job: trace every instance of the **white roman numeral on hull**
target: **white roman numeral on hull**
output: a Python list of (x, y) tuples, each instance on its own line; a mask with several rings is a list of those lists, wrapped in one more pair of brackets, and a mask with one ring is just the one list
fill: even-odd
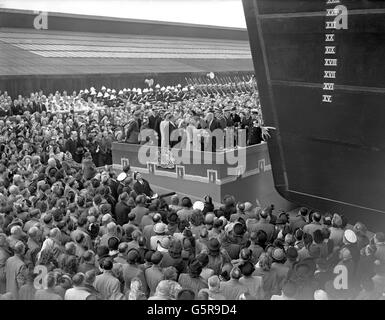
[(334, 42), (335, 38), (335, 34), (325, 34), (326, 39), (324, 40), (327, 42)]
[(336, 78), (336, 71), (324, 71), (324, 78)]
[(326, 57), (325, 62), (325, 64), (323, 65), (328, 66), (337, 66), (337, 59), (327, 59)]
[(326, 29), (336, 29), (336, 22), (334, 21), (326, 21)]
[(334, 83), (324, 83), (323, 91), (324, 90), (328, 90), (333, 91), (334, 89)]
[(332, 101), (332, 96), (330, 95), (323, 95), (323, 99), (322, 102), (324, 102), (331, 103)]
[(335, 54), (335, 48), (337, 47), (333, 46), (325, 46), (325, 54)]

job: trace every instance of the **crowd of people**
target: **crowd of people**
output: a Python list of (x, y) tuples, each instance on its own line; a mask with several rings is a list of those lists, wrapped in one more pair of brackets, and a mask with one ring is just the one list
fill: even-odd
[(253, 128), (260, 128), (258, 139), (263, 140), (262, 121), (257, 92), (252, 81), (216, 89), (187, 87), (166, 88), (158, 86), (144, 90), (122, 90), (117, 93), (103, 87), (98, 93), (94, 88), (68, 96), (66, 92), (45, 97), (42, 92), (13, 100), (5, 92), (0, 94), (1, 157), (0, 162), (0, 300), (226, 300), (272, 300), (383, 299), (385, 288), (385, 234), (380, 230), (371, 236), (363, 223), (358, 222), (351, 226), (345, 214), (316, 212), (302, 207), (295, 216), (275, 209), (273, 205), (262, 208), (258, 202), (239, 202), (231, 195), (225, 196), (221, 206), (215, 206), (209, 194), (193, 204), (191, 198), (174, 195), (170, 198), (155, 197), (149, 183), (127, 165), (120, 174), (111, 168), (111, 141), (140, 142), (135, 137), (145, 125), (155, 130), (163, 118), (179, 127), (188, 123), (203, 127), (212, 125), (212, 115), (221, 128), (237, 126), (247, 129), (249, 138), (253, 135)]
[[(3, 140), (12, 140), (15, 134), (28, 134), (29, 138), (42, 139), (46, 135), (64, 151), (63, 147), (66, 140), (71, 140), (67, 149), (78, 163), (88, 149), (97, 165), (111, 162), (111, 141), (125, 142), (133, 144), (148, 143), (150, 138), (140, 134), (149, 129), (153, 130), (156, 140), (150, 142), (159, 146), (174, 147), (178, 142), (181, 149), (192, 148), (194, 139), (204, 131), (232, 129), (236, 132), (240, 129), (244, 129), (246, 138), (242, 145), (258, 144), (268, 137), (268, 131), (263, 124), (258, 94), (255, 81), (224, 85), (220, 91), (214, 86), (207, 86), (205, 90), (202, 85), (183, 87), (181, 85), (164, 87), (157, 85), (153, 88), (133, 89), (112, 90), (103, 86), (98, 93), (94, 87), (70, 94), (66, 92), (44, 95), (43, 91), (31, 93), (29, 97), (18, 96), (14, 101), (6, 92), (0, 92), (0, 107), (1, 129), (5, 136)], [(181, 134), (175, 141), (171, 141), (173, 131), (178, 129)], [(204, 143), (199, 142), (193, 147), (204, 148)], [(13, 127), (24, 132), (13, 132)], [(237, 146), (236, 138), (232, 146)]]

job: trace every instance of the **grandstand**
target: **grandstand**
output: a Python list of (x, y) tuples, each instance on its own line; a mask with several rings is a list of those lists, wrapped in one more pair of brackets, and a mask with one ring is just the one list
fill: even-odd
[(209, 72), (225, 74), (253, 74), (253, 68), (250, 49), (246, 30), (219, 27), (197, 26), (182, 24), (88, 16), (48, 13), (48, 29), (37, 30), (33, 28), (33, 20), (36, 14), (30, 11), (7, 10), (0, 10), (0, 86), (12, 95), (38, 90), (53, 91), (61, 89), (74, 90), (91, 85), (98, 86), (105, 85), (118, 88), (130, 86), (143, 86), (143, 80), (147, 77), (153, 77), (156, 82), (172, 82), (185, 83), (186, 76), (201, 76)]

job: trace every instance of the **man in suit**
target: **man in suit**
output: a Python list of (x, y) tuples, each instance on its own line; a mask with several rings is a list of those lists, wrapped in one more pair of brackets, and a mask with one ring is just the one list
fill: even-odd
[(180, 141), (173, 141), (171, 140), (172, 132), (177, 129), (177, 126), (174, 121), (175, 121), (175, 117), (173, 115), (170, 117), (169, 124), (169, 135), (170, 147), (172, 148)]
[(127, 192), (123, 192), (119, 197), (119, 201), (116, 205), (115, 210), (115, 216), (118, 224), (122, 226), (128, 222), (128, 215), (131, 211), (131, 207), (128, 204), (129, 196)]
[(224, 116), (223, 117), (224, 126), (222, 126), (222, 129), (224, 129), (228, 127), (232, 127), (234, 126), (234, 122), (231, 116), (230, 111), (231, 113), (231, 109), (230, 107), (226, 107), (223, 111)]
[[(76, 131), (72, 131), (71, 134), (70, 138), (66, 141), (65, 145), (65, 149), (66, 153), (67, 151), (71, 153), (73, 159), (76, 161), (77, 157), (76, 153), (78, 136)], [(79, 162), (78, 160), (77, 162)]]
[(112, 270), (113, 266), (113, 262), (111, 258), (108, 258), (103, 261), (101, 266), (104, 272), (96, 277), (94, 284), (95, 289), (99, 292), (104, 300), (113, 300), (121, 296), (120, 282), (113, 274)]
[(153, 196), (154, 193), (149, 184), (147, 180), (143, 179), (140, 173), (138, 172), (137, 171), (134, 175), (134, 180), (136, 180), (136, 181), (134, 185), (134, 190), (137, 194), (138, 195), (144, 194), (149, 197)]
[(139, 122), (140, 112), (139, 110), (134, 112), (133, 117), (129, 122), (126, 134), (126, 142), (128, 143), (135, 144), (139, 143), (138, 137), (139, 135), (140, 130), (139, 127)]
[[(214, 131), (218, 129), (222, 129), (220, 124), (216, 118), (214, 116), (213, 112), (209, 112), (206, 116), (206, 120), (208, 127), (207, 127), (211, 134), (213, 134)], [(212, 136), (212, 152), (216, 152), (217, 144), (216, 137), (214, 136)]]

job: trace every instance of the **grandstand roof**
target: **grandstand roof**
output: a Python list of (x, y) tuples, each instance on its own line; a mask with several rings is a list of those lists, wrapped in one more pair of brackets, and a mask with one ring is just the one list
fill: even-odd
[(27, 30), (0, 28), (0, 75), (59, 74), (114, 73), (169, 72), (236, 71), (249, 71), (253, 69), (249, 45), (247, 41), (218, 40), (147, 36), (70, 32), (45, 30), (41, 31), (29, 29)]
[[(156, 22), (143, 22), (131, 20), (114, 19), (110, 21), (106, 18), (59, 14), (49, 16), (49, 30), (37, 30), (33, 28), (25, 28), (24, 20), (19, 17), (20, 11), (15, 12), (7, 10), (5, 17), (18, 17), (19, 23), (0, 23), (0, 76), (31, 75), (55, 75), (139, 73), (205, 72), (252, 71), (253, 67), (249, 43), (242, 30), (234, 30), (223, 28), (216, 30), (212, 27), (207, 27), (207, 38), (202, 26), (196, 27), (189, 25), (174, 24), (172, 28), (182, 28), (178, 31), (170, 31), (170, 25)], [(93, 23), (97, 25), (98, 21), (112, 27), (104, 32), (90, 32)], [(138, 34), (143, 26), (147, 26), (142, 34)], [(77, 27), (71, 29), (71, 24), (77, 22)], [(215, 30), (218, 34), (217, 38), (212, 37)], [(113, 23), (120, 23), (116, 27)], [(122, 23), (124, 27), (122, 33)]]

